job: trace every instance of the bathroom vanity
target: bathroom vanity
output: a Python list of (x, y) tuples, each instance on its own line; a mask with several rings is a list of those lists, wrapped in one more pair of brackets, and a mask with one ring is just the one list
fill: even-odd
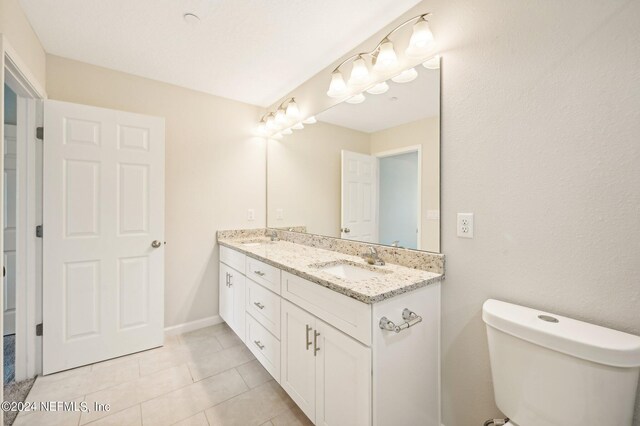
[(279, 232), (276, 242), (267, 237), (239, 233), (230, 235), (220, 234), (220, 315), (243, 341), (259, 361), (311, 420), (317, 425), (440, 425), (439, 333), (440, 319), (440, 286), (442, 271), (428, 271), (386, 262), (385, 266), (371, 266), (362, 257), (280, 239), (291, 233)]

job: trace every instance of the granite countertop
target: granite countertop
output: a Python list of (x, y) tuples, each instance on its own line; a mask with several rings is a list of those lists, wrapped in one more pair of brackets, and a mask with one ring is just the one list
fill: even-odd
[[(392, 297), (442, 280), (444, 275), (389, 263), (383, 266), (375, 266), (369, 265), (360, 257), (280, 240), (274, 242), (264, 238), (218, 238), (219, 245), (233, 249), (285, 271), (318, 284), (367, 304), (372, 304)], [(362, 267), (369, 270), (378, 272), (382, 275), (355, 280), (345, 279), (321, 270), (319, 265), (326, 267), (331, 265), (345, 262)], [(249, 242), (261, 242), (257, 245), (246, 244)]]

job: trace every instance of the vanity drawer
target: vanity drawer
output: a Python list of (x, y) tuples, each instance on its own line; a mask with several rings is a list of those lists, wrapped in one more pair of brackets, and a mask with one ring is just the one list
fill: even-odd
[(245, 274), (245, 260), (246, 256), (244, 254), (224, 246), (220, 246), (220, 261), (240, 272)]
[(270, 265), (250, 257), (246, 257), (246, 276), (277, 294), (280, 294), (280, 270)]
[(371, 346), (371, 328), (372, 320), (371, 305), (359, 301), (289, 273), (282, 271), (282, 296), (288, 300), (363, 343), (367, 346)]
[(274, 336), (264, 327), (250, 315), (246, 313), (246, 325), (247, 329), (246, 336), (246, 343), (250, 350), (267, 371), (271, 374), (278, 383), (280, 382), (280, 341)]
[(247, 280), (247, 287), (246, 291), (247, 299), (246, 308), (247, 312), (277, 338), (280, 338), (280, 296), (268, 290), (262, 286), (256, 283), (251, 280)]

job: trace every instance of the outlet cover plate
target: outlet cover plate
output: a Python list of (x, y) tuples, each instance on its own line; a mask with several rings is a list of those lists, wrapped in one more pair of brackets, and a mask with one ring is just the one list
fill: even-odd
[(463, 238), (474, 238), (474, 213), (458, 213), (457, 218), (457, 236)]

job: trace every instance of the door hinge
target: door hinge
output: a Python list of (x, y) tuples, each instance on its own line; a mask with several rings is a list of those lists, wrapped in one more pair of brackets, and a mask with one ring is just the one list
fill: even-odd
[(43, 236), (43, 225), (39, 225), (37, 226), (36, 227), (36, 237), (38, 238), (42, 238)]
[(36, 336), (42, 336), (43, 334), (43, 323), (41, 323), (36, 325)]
[(36, 138), (40, 140), (43, 140), (44, 136), (44, 128), (42, 127), (37, 127), (36, 130)]

